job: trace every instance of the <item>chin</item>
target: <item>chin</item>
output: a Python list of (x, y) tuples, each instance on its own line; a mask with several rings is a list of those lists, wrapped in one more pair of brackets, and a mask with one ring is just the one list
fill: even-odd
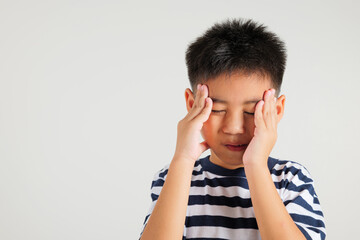
[(243, 156), (243, 152), (228, 152), (212, 150), (211, 153), (216, 155), (216, 157), (222, 161), (224, 163), (228, 165), (239, 165), (243, 164), (243, 160), (242, 162)]

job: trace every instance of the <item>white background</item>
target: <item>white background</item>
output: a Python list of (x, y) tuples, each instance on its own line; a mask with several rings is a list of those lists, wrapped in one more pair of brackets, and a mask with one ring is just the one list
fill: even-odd
[(300, 162), (309, 170), (315, 181), (315, 187), (324, 212), (329, 239), (353, 239), (358, 236), (359, 194), (358, 182), (359, 164), (360, 110), (358, 101), (360, 64), (360, 18), (358, 12), (360, 5), (358, 1), (253, 1), (217, 1), (209, 0), (187, 1), (34, 1), (0, 0), (0, 240), (27, 239), (137, 239), (150, 204), (150, 185), (155, 172), (171, 161), (175, 149), (177, 124), (186, 114), (184, 91), (189, 85), (185, 63), (185, 52), (187, 45), (216, 22), (231, 18), (250, 18), (265, 24), (285, 41), (288, 51), (288, 61), (281, 93), (286, 95), (285, 114), (279, 125), (279, 137), (271, 156)]

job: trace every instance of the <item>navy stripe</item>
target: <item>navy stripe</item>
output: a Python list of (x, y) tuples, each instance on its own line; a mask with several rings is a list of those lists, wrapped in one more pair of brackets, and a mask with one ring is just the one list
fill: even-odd
[[(223, 228), (228, 228), (228, 232), (232, 238), (236, 239), (236, 237), (230, 229), (258, 229), (255, 218), (234, 218), (230, 217), (224, 213), (219, 216), (206, 215), (210, 207), (225, 206), (231, 208), (238, 207), (240, 211), (253, 211), (252, 206), (251, 198), (243, 198), (249, 195), (249, 189), (247, 179), (243, 168), (233, 169), (226, 169), (211, 163), (208, 156), (195, 162), (192, 176), (199, 176), (200, 180), (195, 180), (191, 181), (191, 187), (199, 187), (201, 191), (200, 195), (189, 195), (188, 206), (201, 207), (205, 215), (192, 215), (191, 211), (188, 211), (185, 223), (185, 227), (197, 227), (205, 226), (217, 228), (215, 231), (217, 235), (212, 236), (212, 238), (192, 238), (192, 240), (220, 240), (224, 235)], [(317, 234), (321, 239), (325, 239), (326, 234), (323, 230), (325, 226), (322, 210), (315, 210), (320, 204), (313, 185), (313, 181), (304, 167), (296, 162), (288, 161), (283, 161), (269, 157), (268, 162), (268, 166), (271, 176), (280, 180), (273, 182), (276, 188), (286, 193), (286, 191), (293, 191), (296, 195), (291, 199), (284, 199), (284, 204), (293, 220), (303, 234), (307, 239), (311, 239), (310, 233)], [(168, 170), (166, 166), (158, 172), (151, 184), (151, 196), (153, 203), (159, 199), (158, 191), (163, 187)], [(209, 187), (213, 187), (217, 196), (207, 195)], [(312, 198), (309, 202), (303, 195), (305, 191), (310, 194)], [(302, 208), (299, 211), (288, 204), (293, 203)], [(149, 219), (151, 212), (149, 212), (144, 221), (144, 226)], [(213, 173), (215, 178), (207, 178), (207, 173)], [(309, 212), (316, 214), (315, 218), (308, 216)], [(283, 169), (277, 170), (273, 168), (276, 164)], [(153, 188), (156, 187), (161, 188), (156, 190), (156, 194)], [(299, 223), (307, 225), (303, 227), (299, 225)], [(226, 197), (225, 195), (235, 196), (233, 197)], [(182, 239), (187, 239), (185, 235)]]
[[(210, 179), (206, 178), (202, 180), (197, 180), (191, 181), (191, 186), (202, 187), (208, 186), (213, 187), (219, 187), (217, 186), (225, 187), (229, 187), (236, 186), (241, 187), (245, 189), (249, 189), (248, 186), (247, 180), (245, 178), (229, 177), (227, 178), (216, 178)], [(291, 190), (297, 192), (301, 192), (305, 190), (308, 190), (312, 196), (316, 196), (314, 189), (312, 184), (303, 184), (299, 186), (297, 186), (293, 183), (286, 179), (287, 180), (282, 180), (279, 182), (274, 182), (276, 188), (279, 189), (286, 188), (287, 190)], [(152, 182), (152, 187), (156, 186), (157, 187), (162, 187), (164, 183), (164, 179), (156, 179), (158, 180)]]
[(313, 203), (318, 204), (320, 204), (319, 200), (315, 194), (313, 201)]
[(203, 226), (211, 226), (224, 227), (233, 229), (237, 229), (241, 228), (246, 229), (258, 229), (257, 223), (255, 218), (233, 218), (220, 216), (198, 215), (196, 216), (186, 217), (186, 219), (185, 223), (186, 227)]
[(190, 195), (189, 198), (188, 205), (204, 205), (206, 204), (211, 205), (215, 205), (233, 207), (238, 207), (247, 208), (252, 207), (252, 203), (250, 198), (246, 199), (237, 196), (235, 197), (216, 196), (206, 195)]
[(144, 224), (145, 224), (147, 220), (150, 216), (150, 214), (148, 214), (145, 218), (143, 225)]
[(162, 187), (163, 186), (165, 181), (163, 180), (165, 179), (157, 179), (156, 181), (152, 181), (152, 183), (151, 188), (156, 187)]
[(322, 212), (318, 210), (314, 210), (311, 205), (306, 202), (301, 196), (297, 196), (299, 197), (294, 198), (296, 199), (285, 201), (284, 204), (286, 206), (290, 203), (294, 203), (304, 208), (309, 211), (314, 213), (315, 214), (322, 216), (323, 216), (323, 214)]
[[(245, 178), (227, 177), (229, 178), (216, 178), (210, 179), (206, 178), (202, 180), (197, 180), (191, 181), (191, 186), (200, 187), (210, 186), (211, 187), (231, 187), (236, 186), (241, 187), (245, 189), (249, 189), (247, 181)], [(279, 182), (274, 182), (276, 188), (279, 189), (286, 188), (287, 190), (291, 190), (297, 192), (301, 192), (305, 190), (308, 190), (312, 196), (316, 196), (314, 189), (312, 184), (305, 184), (298, 186), (286, 179), (287, 180), (282, 180)], [(162, 187), (164, 183), (164, 179), (156, 179), (158, 180), (152, 182), (152, 186), (150, 187)]]
[(316, 194), (314, 190), (313, 186), (311, 183), (307, 184), (303, 184), (299, 186), (297, 186), (292, 182), (290, 182), (287, 178), (286, 180), (282, 180), (279, 182), (274, 182), (275, 186), (277, 189), (281, 189), (285, 188), (287, 190), (296, 191), (294, 192), (299, 192), (299, 193), (305, 190), (308, 190), (311, 196), (316, 196)]
[(159, 195), (152, 193), (151, 192), (151, 197), (153, 202), (157, 200), (159, 196)]
[(196, 161), (194, 165), (194, 167), (196, 167), (200, 165), (201, 161), (201, 159), (200, 159)]
[(295, 222), (302, 223), (313, 226), (318, 227), (325, 227), (324, 222), (320, 220), (315, 219), (309, 216), (302, 215), (293, 213), (290, 213), (290, 215)]
[(192, 176), (196, 176), (204, 174), (203, 173), (203, 169), (200, 169), (200, 171), (195, 171), (195, 169), (192, 173)]
[[(238, 207), (247, 208), (252, 207), (252, 203), (250, 198), (242, 198), (237, 196), (233, 197), (219, 196), (213, 196), (206, 194), (208, 195), (190, 195), (189, 197), (188, 204), (189, 206), (196, 205), (206, 205), (204, 204), (213, 205), (223, 206), (234, 207)], [(152, 193), (151, 195), (152, 201), (156, 201), (158, 199), (159, 195)]]
[(159, 178), (165, 178), (165, 177), (167, 174), (168, 173), (168, 169), (166, 169), (166, 170), (160, 173), (159, 174)]
[(229, 177), (225, 178), (212, 178), (214, 179), (205, 178), (202, 180), (197, 180), (191, 181), (191, 186), (200, 187), (210, 186), (211, 187), (231, 187), (235, 186), (237, 187), (241, 187), (245, 189), (249, 189), (247, 181), (245, 178), (232, 177)]
[(274, 175), (279, 176), (285, 173), (285, 175), (289, 173), (289, 172), (293, 175), (295, 176), (296, 175), (298, 176), (300, 180), (306, 183), (309, 183), (313, 181), (313, 180), (308, 177), (302, 173), (302, 171), (294, 166), (289, 167), (285, 166), (283, 169), (275, 170), (277, 169), (272, 169), (271, 174)]

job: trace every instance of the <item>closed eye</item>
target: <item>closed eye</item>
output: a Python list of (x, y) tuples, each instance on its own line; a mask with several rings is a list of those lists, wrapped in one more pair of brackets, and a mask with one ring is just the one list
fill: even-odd
[(245, 113), (250, 115), (254, 115), (254, 113), (246, 112)]
[(226, 110), (212, 110), (212, 112), (217, 113), (224, 112)]
[[(225, 112), (225, 110), (212, 110), (213, 113), (218, 113)], [(254, 115), (254, 113), (246, 112), (243, 113), (250, 115)]]

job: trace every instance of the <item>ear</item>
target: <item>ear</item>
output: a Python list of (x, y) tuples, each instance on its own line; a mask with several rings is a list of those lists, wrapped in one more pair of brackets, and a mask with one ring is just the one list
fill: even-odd
[(185, 90), (185, 94), (186, 106), (188, 112), (190, 111), (194, 103), (195, 99), (194, 93), (188, 88)]
[(277, 99), (276, 103), (277, 119), (278, 119), (277, 122), (279, 123), (283, 116), (284, 112), (285, 99), (285, 95), (282, 95), (278, 98)]

